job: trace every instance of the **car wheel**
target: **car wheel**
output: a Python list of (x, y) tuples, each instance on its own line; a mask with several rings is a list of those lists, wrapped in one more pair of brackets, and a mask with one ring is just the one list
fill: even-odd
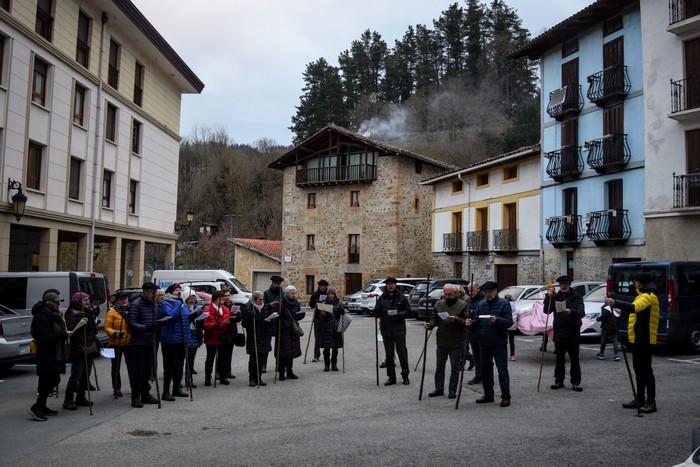
[(688, 349), (694, 353), (700, 353), (700, 324), (696, 323), (691, 326), (688, 332), (687, 345)]

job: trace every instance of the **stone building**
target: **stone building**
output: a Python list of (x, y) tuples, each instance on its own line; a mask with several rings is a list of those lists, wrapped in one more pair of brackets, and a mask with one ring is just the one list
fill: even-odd
[(453, 169), (451, 165), (374, 140), (334, 125), (329, 125), (310, 137), (270, 164), (271, 168), (283, 170), (283, 187), (282, 276), (300, 290), (302, 301), (315, 290), (317, 281), (323, 278), (338, 288), (340, 295), (357, 291), (369, 280), (388, 276), (426, 276), (431, 268), (430, 242), (431, 187), (419, 185), (420, 180), (433, 177), (446, 170)]
[[(159, 251), (156, 262), (163, 266), (174, 260), (176, 237), (172, 225), (178, 219), (176, 209), (180, 120), (182, 93), (200, 94), (204, 85), (130, 0), (43, 0), (0, 2), (0, 197), (0, 271), (55, 271), (59, 268), (92, 272), (95, 260), (105, 268), (96, 271), (107, 274), (112, 289), (142, 284), (147, 251)], [(26, 209), (20, 217), (12, 213), (13, 207), (19, 207), (20, 193), (26, 197)]]
[(234, 273), (238, 280), (248, 286), (251, 291), (257, 290), (262, 291), (266, 290), (270, 286), (270, 276), (281, 274), (281, 260), (282, 242), (278, 240), (272, 240), (241, 238), (233, 238), (229, 240), (234, 244)]

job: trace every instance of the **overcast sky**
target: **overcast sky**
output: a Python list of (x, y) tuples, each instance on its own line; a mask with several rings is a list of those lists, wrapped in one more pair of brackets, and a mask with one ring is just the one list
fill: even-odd
[[(201, 95), (183, 95), (181, 133), (184, 137), (191, 136), (196, 127), (225, 128), (235, 143), (250, 144), (261, 138), (269, 138), (282, 145), (291, 145), (292, 135), (289, 129), (304, 84), (302, 74), (308, 64), (322, 57), (337, 67), (337, 56), (367, 29), (379, 32), (389, 47), (393, 47), (394, 41), (402, 38), (409, 25), (423, 24), (432, 28), (432, 22), (455, 0), (197, 0), (131, 0), (204, 83), (205, 87)], [(507, 4), (514, 8), (533, 37), (592, 3), (595, 0), (506, 0)]]

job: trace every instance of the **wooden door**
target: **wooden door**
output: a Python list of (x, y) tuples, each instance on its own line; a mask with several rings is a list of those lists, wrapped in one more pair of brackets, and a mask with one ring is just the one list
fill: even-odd
[(684, 42), (686, 90), (686, 105), (685, 109), (691, 109), (700, 107), (700, 38)]
[(604, 44), (603, 49), (603, 64), (604, 68), (603, 79), (603, 88), (605, 96), (615, 93), (624, 91), (624, 47), (623, 36)]
[(607, 138), (603, 140), (603, 159), (604, 165), (607, 165), (624, 162), (624, 103), (619, 103), (612, 106), (605, 108), (603, 112), (603, 133)]
[(501, 264), (496, 266), (496, 279), (499, 290), (509, 286), (514, 286), (518, 284), (517, 273), (517, 265), (513, 264)]
[(700, 129), (690, 131), (686, 132), (686, 165), (687, 199), (685, 200), (685, 206), (700, 206)]
[(623, 198), (623, 181), (619, 179), (617, 180), (612, 180), (607, 183), (609, 216), (608, 231), (609, 238), (614, 238), (618, 239), (623, 237)]

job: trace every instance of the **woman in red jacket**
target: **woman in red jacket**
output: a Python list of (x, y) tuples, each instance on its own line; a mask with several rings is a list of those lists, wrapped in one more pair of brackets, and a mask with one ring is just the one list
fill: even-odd
[(204, 319), (204, 343), (206, 347), (207, 354), (205, 364), (205, 386), (211, 386), (211, 378), (212, 370), (215, 359), (218, 360), (216, 370), (220, 377), (220, 383), (224, 385), (230, 384), (222, 368), (223, 358), (216, 359), (217, 352), (223, 351), (223, 347), (220, 337), (221, 331), (225, 331), (231, 328), (232, 324), (230, 322), (231, 315), (229, 310), (224, 305), (224, 293), (219, 290), (212, 295), (212, 303), (203, 310), (209, 315)]

